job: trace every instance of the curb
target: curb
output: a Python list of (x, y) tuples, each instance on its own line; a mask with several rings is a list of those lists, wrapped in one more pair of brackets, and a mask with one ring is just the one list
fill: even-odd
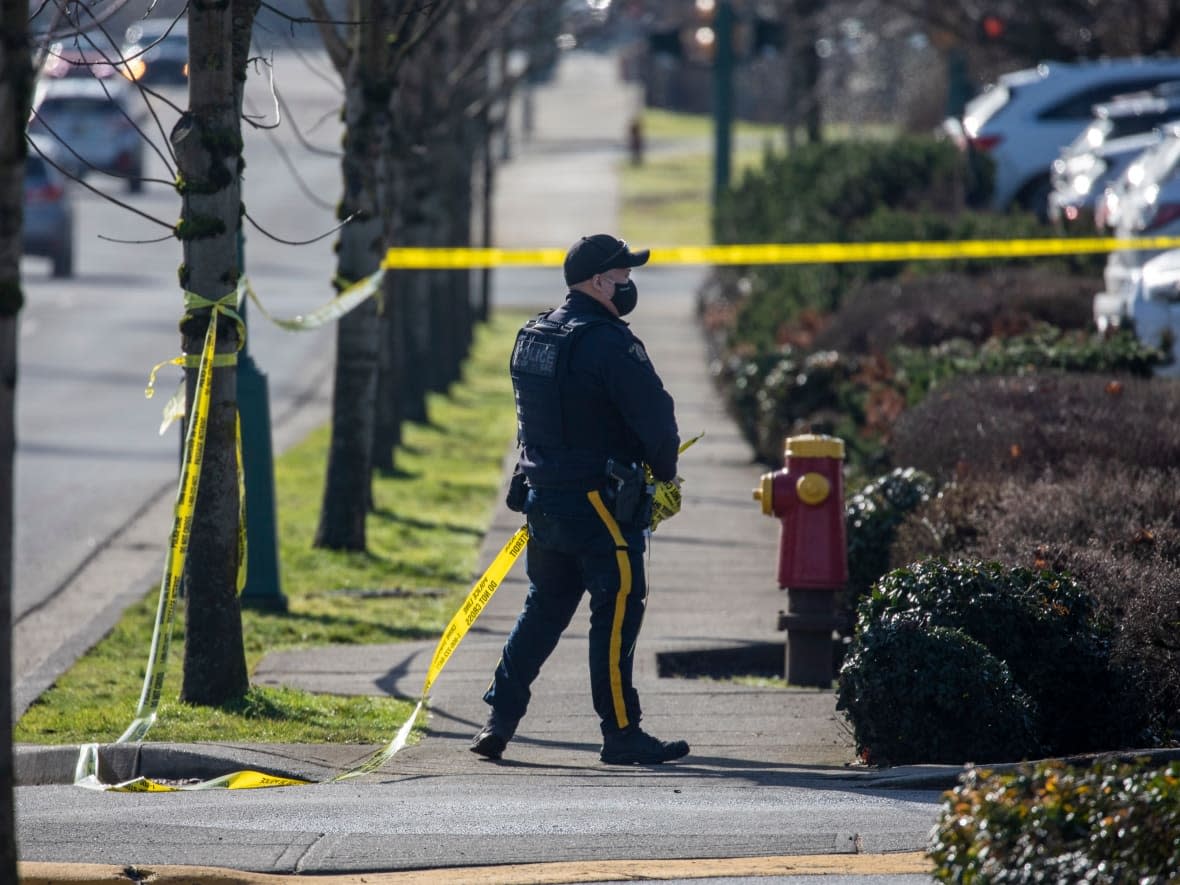
[(837, 854), (659, 860), (580, 861), (432, 869), (389, 873), (360, 873), (323, 876), (281, 875), (241, 872), (222, 868), (174, 866), (117, 867), (92, 864), (19, 863), (20, 885), (107, 885), (126, 880), (130, 872), (155, 885), (279, 885), (433, 885), (441, 880), (451, 885), (564, 885), (568, 883), (656, 881), (679, 879), (840, 875), (873, 877), (932, 873), (933, 867), (923, 852), (901, 852), (882, 854)]

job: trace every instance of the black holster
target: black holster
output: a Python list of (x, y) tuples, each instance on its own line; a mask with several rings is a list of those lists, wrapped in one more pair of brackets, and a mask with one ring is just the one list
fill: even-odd
[(650, 520), (651, 497), (648, 491), (643, 471), (638, 466), (622, 464), (610, 458), (606, 466), (607, 482), (604, 499), (616, 521), (630, 525), (641, 524)]
[(505, 501), (508, 508), (513, 512), (522, 513), (525, 509), (529, 488), (526, 477), (518, 465), (515, 469), (510, 481)]

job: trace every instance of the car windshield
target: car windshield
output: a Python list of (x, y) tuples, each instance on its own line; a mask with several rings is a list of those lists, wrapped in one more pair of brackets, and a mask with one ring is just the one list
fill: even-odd
[(71, 121), (76, 125), (92, 122), (99, 122), (112, 116), (121, 116), (117, 105), (112, 101), (105, 99), (72, 96), (70, 97), (48, 98), (37, 108), (37, 112), (29, 127), (30, 131), (43, 131), (47, 128), (57, 128), (66, 121)]
[(1145, 132), (1170, 121), (1180, 115), (1180, 108), (1173, 106), (1162, 110), (1133, 115), (1116, 116), (1109, 119), (1110, 127), (1105, 139), (1112, 139), (1136, 133)]

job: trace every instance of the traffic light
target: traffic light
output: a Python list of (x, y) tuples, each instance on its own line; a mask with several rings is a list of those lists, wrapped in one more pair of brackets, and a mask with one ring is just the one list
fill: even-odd
[(1006, 22), (1002, 17), (993, 13), (989, 13), (984, 15), (980, 21), (979, 27), (982, 38), (987, 42), (995, 42), (1000, 40), (1004, 37), (1006, 29)]

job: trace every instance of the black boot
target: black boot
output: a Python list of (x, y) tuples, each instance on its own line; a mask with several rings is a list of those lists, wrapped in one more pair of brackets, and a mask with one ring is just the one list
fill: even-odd
[(636, 725), (622, 731), (605, 736), (600, 756), (601, 761), (608, 764), (627, 765), (652, 765), (681, 758), (688, 754), (690, 749), (688, 744), (685, 740), (662, 741), (644, 732)]
[(470, 748), (471, 752), (492, 760), (500, 760), (507, 744), (514, 734), (517, 723), (499, 715), (493, 710), (479, 733), (474, 737)]

